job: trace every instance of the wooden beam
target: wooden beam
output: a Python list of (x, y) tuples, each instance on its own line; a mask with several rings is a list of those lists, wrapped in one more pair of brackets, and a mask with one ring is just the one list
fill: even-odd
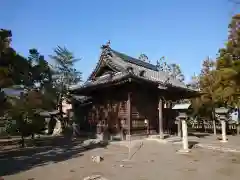
[(130, 96), (132, 96), (131, 92), (128, 92), (127, 108), (127, 117), (128, 131), (129, 138), (130, 138), (131, 132), (132, 118), (132, 104), (131, 100), (132, 102), (132, 97)]
[(164, 138), (163, 129), (163, 101), (161, 97), (160, 96), (158, 105), (159, 119), (159, 131), (160, 139), (163, 139)]

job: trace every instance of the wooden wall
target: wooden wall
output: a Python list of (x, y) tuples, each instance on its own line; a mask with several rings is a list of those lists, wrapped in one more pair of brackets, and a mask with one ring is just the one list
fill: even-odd
[[(92, 126), (96, 126), (97, 124), (108, 125), (110, 132), (114, 134), (119, 132), (121, 128), (121, 121), (124, 121), (127, 125), (127, 112), (128, 114), (127, 106), (127, 102), (128, 92), (131, 92), (131, 98), (132, 112), (131, 116), (132, 120), (131, 125), (131, 134), (139, 134), (150, 132), (154, 133), (158, 132), (158, 95), (153, 88), (151, 89), (148, 87), (144, 87), (140, 85), (132, 84), (131, 87), (128, 83), (119, 87), (114, 87), (102, 90), (102, 91), (99, 90), (93, 93), (92, 92), (93, 102), (92, 106), (84, 107), (86, 108), (78, 112), (83, 114), (81, 115), (85, 117), (87, 112), (87, 121), (91, 122)], [(173, 123), (169, 123), (171, 111), (167, 109), (163, 110), (164, 120), (164, 129), (169, 132)], [(146, 119), (149, 123), (147, 127), (144, 122)], [(83, 117), (80, 119), (84, 119)]]

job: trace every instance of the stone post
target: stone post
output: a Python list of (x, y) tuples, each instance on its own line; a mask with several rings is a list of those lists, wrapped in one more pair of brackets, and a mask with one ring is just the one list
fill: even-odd
[(160, 139), (164, 139), (163, 128), (163, 102), (161, 98), (160, 96), (158, 105), (159, 119), (159, 131)]
[(182, 135), (182, 129), (181, 125), (182, 127), (181, 123), (182, 123), (180, 119), (178, 121), (178, 126), (177, 124), (178, 128), (178, 137), (181, 137)]
[(213, 127), (214, 135), (216, 136), (217, 135), (216, 126), (216, 121), (217, 120), (213, 119)]
[(216, 126), (216, 119), (215, 114), (213, 108), (212, 110), (212, 118), (213, 126), (213, 130), (215, 137), (217, 135)]
[(237, 135), (239, 135), (240, 133), (240, 124), (238, 122), (236, 125), (237, 131)]
[(182, 134), (183, 134), (182, 136), (183, 150), (181, 151), (185, 152), (189, 152), (188, 141), (188, 137), (187, 124), (186, 119), (183, 119), (182, 122)]
[(221, 120), (222, 132), (222, 138), (221, 142), (227, 142), (226, 131), (226, 121), (225, 120)]

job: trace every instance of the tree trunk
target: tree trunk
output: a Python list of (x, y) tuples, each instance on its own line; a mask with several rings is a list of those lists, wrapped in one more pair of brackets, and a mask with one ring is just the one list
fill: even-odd
[(21, 147), (24, 148), (25, 146), (25, 141), (23, 133), (21, 133)]
[(32, 143), (33, 146), (35, 143), (35, 134), (33, 132), (31, 135)]
[(63, 108), (62, 104), (63, 100), (62, 101), (63, 95), (61, 92), (59, 99), (58, 105), (60, 114), (60, 119), (61, 125), (64, 130), (65, 126), (65, 122), (63, 121), (65, 121), (63, 117)]
[(31, 134), (31, 138), (34, 142), (34, 133)]
[(61, 121), (56, 118), (55, 117), (56, 123), (56, 124), (53, 131), (52, 135), (60, 135), (62, 132), (62, 125)]

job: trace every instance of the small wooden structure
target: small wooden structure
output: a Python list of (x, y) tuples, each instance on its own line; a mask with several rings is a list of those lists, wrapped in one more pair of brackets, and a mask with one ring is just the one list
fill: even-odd
[(126, 135), (141, 134), (159, 134), (162, 139), (164, 132), (173, 133), (175, 116), (174, 112), (171, 108), (171, 102), (181, 99), (189, 98), (198, 95), (197, 91), (187, 88), (185, 84), (174, 78), (165, 72), (159, 71), (157, 67), (154, 65), (113, 50), (108, 44), (102, 46), (102, 52), (96, 67), (87, 80), (83, 85), (73, 87), (71, 90), (71, 94), (82, 97), (77, 101), (73, 107), (78, 115), (78, 119), (89, 122), (91, 125), (91, 130), (96, 129), (96, 133), (101, 133), (107, 130), (110, 135), (121, 134), (122, 139), (126, 138)]

